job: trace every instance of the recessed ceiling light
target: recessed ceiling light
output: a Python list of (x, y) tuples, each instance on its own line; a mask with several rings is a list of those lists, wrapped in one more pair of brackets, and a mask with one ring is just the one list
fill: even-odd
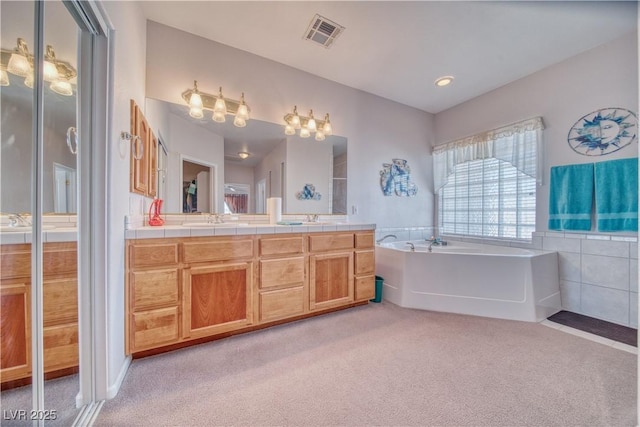
[(443, 87), (449, 85), (454, 79), (454, 77), (452, 76), (444, 76), (435, 80), (434, 84), (439, 87)]

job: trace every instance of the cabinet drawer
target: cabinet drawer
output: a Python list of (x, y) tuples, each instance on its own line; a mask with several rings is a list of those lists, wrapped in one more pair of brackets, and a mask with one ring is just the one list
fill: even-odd
[(264, 292), (260, 293), (259, 301), (260, 307), (260, 322), (270, 321), (293, 316), (303, 314), (304, 310), (304, 291), (302, 286), (289, 288)]
[(164, 305), (173, 305), (178, 304), (179, 300), (178, 289), (178, 268), (173, 269), (153, 270), (137, 272), (133, 272), (130, 277), (131, 283), (131, 301), (133, 310), (138, 311)]
[(77, 324), (70, 324), (44, 328), (43, 336), (44, 346), (44, 368), (46, 372), (77, 366), (79, 362), (78, 335), (78, 328)]
[(3, 279), (7, 278), (26, 277), (31, 277), (31, 258), (30, 245), (22, 244), (20, 245), (1, 245), (0, 262), (0, 277)]
[(260, 256), (296, 254), (303, 253), (303, 236), (297, 237), (271, 238), (261, 238), (259, 244), (260, 252)]
[(183, 257), (185, 263), (228, 260), (240, 258), (249, 258), (253, 256), (253, 240), (226, 240), (199, 242), (191, 242), (183, 244)]
[(355, 278), (355, 300), (367, 300), (375, 298), (375, 275), (359, 277)]
[(165, 266), (169, 264), (178, 264), (178, 243), (159, 243), (157, 244), (135, 244), (130, 246), (130, 266), (134, 268), (149, 266)]
[(352, 249), (354, 246), (354, 235), (351, 233), (343, 233), (341, 234), (315, 235), (310, 235), (309, 238), (310, 251), (315, 252), (335, 250)]
[(133, 338), (133, 351), (137, 351), (149, 348), (172, 343), (177, 341), (179, 337), (178, 307), (169, 307), (160, 309), (137, 313), (132, 314), (132, 322), (134, 331)]
[(375, 253), (372, 249), (368, 251), (355, 251), (355, 275), (361, 275), (366, 274), (373, 273), (375, 268)]
[(43, 287), (43, 323), (44, 327), (58, 325), (73, 322), (77, 322), (78, 316), (78, 293), (77, 279), (74, 278), (70, 279), (62, 279), (44, 280)]
[(260, 261), (260, 288), (265, 288), (284, 285), (289, 285), (303, 283), (305, 276), (305, 266), (304, 257), (290, 257), (292, 258), (265, 260)]
[(364, 248), (374, 248), (374, 236), (373, 232), (368, 232), (364, 233), (355, 233), (355, 248), (359, 249)]

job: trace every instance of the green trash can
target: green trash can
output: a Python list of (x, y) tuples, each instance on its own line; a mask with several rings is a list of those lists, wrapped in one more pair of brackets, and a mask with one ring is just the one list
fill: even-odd
[(382, 297), (383, 285), (384, 281), (383, 277), (375, 275), (375, 298), (370, 300), (372, 302), (379, 303), (382, 301)]

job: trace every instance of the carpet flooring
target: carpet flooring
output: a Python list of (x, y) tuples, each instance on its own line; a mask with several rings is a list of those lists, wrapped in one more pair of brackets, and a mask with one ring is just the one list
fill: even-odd
[(206, 426), (229, 425), (260, 426), (334, 425), (477, 426), (636, 426), (636, 355), (538, 324), (406, 309), (384, 302), (342, 311), (133, 361), (118, 396), (106, 402), (96, 421), (96, 426)]
[(632, 328), (616, 324), (602, 320), (571, 312), (565, 311), (561, 311), (547, 318), (551, 321), (567, 326), (616, 341), (632, 346), (637, 347), (637, 341), (638, 333), (637, 329)]

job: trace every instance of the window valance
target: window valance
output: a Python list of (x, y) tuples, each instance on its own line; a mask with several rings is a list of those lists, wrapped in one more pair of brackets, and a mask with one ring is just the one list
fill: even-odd
[(467, 161), (494, 158), (508, 162), (523, 173), (536, 179), (538, 184), (542, 184), (542, 168), (540, 163), (542, 159), (542, 131), (544, 127), (541, 117), (535, 117), (458, 140), (435, 146), (433, 150), (434, 174), (434, 188), (436, 192), (446, 184), (449, 175), (453, 173), (456, 165)]

